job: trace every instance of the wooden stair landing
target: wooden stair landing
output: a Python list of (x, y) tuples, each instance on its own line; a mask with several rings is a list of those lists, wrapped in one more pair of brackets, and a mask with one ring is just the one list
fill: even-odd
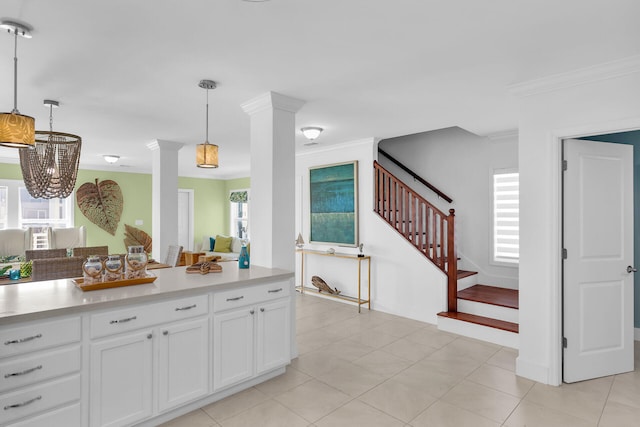
[(478, 284), (457, 292), (457, 297), (461, 299), (488, 304), (510, 308), (517, 309), (519, 308), (518, 290), (508, 289), (484, 285)]
[(470, 314), (458, 312), (440, 312), (437, 316), (444, 317), (476, 324), (502, 330), (509, 332), (518, 333), (519, 329), (519, 325), (515, 323)]

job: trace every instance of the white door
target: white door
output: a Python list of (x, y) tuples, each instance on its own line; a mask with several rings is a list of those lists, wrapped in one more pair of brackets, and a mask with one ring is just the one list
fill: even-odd
[(634, 370), (633, 337), (633, 273), (627, 272), (628, 265), (633, 267), (633, 146), (627, 145), (567, 139), (564, 143), (564, 158), (567, 163), (564, 179), (563, 245), (566, 253), (564, 264), (563, 295), (563, 323), (565, 343), (563, 366), (563, 378), (565, 382), (574, 382)]
[(178, 244), (182, 246), (184, 251), (192, 251), (194, 238), (193, 233), (193, 204), (194, 191), (187, 189), (178, 189)]
[(259, 304), (257, 324), (257, 329), (256, 370), (258, 374), (286, 365), (290, 362), (290, 324), (289, 299), (282, 299), (275, 302)]
[(234, 310), (215, 314), (213, 318), (213, 378), (214, 392), (223, 388), (240, 382), (254, 376), (254, 337), (255, 307), (244, 307)]

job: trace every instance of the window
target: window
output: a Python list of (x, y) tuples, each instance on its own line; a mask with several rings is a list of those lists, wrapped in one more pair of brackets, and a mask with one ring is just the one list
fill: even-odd
[(515, 172), (496, 172), (493, 176), (493, 262), (516, 264), (519, 262), (519, 173)]
[(0, 180), (0, 228), (33, 228), (33, 248), (40, 249), (45, 249), (49, 247), (47, 228), (65, 228), (74, 226), (74, 193), (65, 199), (36, 199), (30, 196), (22, 181), (18, 180)]
[(248, 229), (248, 214), (249, 194), (249, 190), (235, 190), (230, 193), (230, 205), (231, 213), (230, 211), (231, 225), (230, 230), (232, 236), (242, 239), (249, 239)]

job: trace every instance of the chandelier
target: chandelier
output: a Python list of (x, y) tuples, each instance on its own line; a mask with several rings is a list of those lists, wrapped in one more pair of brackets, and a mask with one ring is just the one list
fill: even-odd
[(53, 124), (52, 109), (60, 104), (56, 101), (45, 100), (44, 105), (50, 108), (50, 131), (35, 131), (35, 144), (32, 148), (20, 148), (20, 163), (24, 180), (27, 190), (32, 197), (47, 199), (68, 197), (74, 189), (76, 181), (81, 149), (81, 138), (76, 135), (53, 131)]
[(210, 144), (208, 139), (209, 121), (209, 105), (208, 94), (210, 89), (216, 89), (216, 82), (209, 80), (201, 80), (198, 86), (206, 90), (207, 95), (206, 100), (206, 135), (205, 142), (196, 146), (196, 166), (202, 168), (218, 168), (218, 146), (214, 144)]

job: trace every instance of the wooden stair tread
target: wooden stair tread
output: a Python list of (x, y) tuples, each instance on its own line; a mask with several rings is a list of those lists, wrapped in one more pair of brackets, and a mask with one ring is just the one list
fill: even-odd
[(509, 322), (466, 313), (458, 312), (440, 312), (437, 316), (444, 317), (476, 324), (493, 328), (515, 333), (519, 333), (519, 325), (516, 323)]
[(492, 286), (478, 284), (457, 292), (457, 297), (460, 299), (483, 303), (510, 308), (517, 309), (519, 308), (519, 303), (518, 290), (508, 289)]
[(464, 278), (477, 274), (478, 274), (477, 272), (464, 270), (457, 270), (457, 278), (458, 280)]

